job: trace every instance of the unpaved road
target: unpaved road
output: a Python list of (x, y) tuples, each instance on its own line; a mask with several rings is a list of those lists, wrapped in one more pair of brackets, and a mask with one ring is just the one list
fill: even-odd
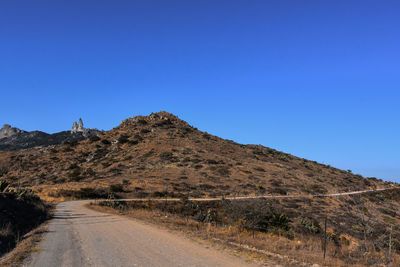
[(40, 252), (34, 253), (24, 266), (46, 267), (67, 266), (184, 266), (249, 266), (243, 260), (200, 244), (157, 227), (135, 220), (114, 215), (102, 213), (83, 207), (89, 201), (72, 201), (60, 203), (57, 207), (55, 216), (51, 223), (43, 241), (39, 244), (42, 248)]

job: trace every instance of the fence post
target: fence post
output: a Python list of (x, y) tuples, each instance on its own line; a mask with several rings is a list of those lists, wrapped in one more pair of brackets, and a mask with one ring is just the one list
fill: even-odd
[(392, 243), (392, 231), (393, 227), (392, 225), (390, 229), (389, 242), (389, 261), (391, 257)]
[(324, 240), (323, 251), (323, 255), (324, 261), (326, 257), (327, 241), (327, 217), (325, 217), (324, 230)]

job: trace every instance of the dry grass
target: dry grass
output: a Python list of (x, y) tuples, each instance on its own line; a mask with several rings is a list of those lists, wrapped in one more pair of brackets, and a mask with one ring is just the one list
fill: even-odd
[[(243, 145), (202, 132), (169, 113), (161, 112), (146, 116), (138, 116), (125, 120), (117, 127), (101, 135), (96, 139), (88, 139), (75, 144), (47, 147), (14, 152), (4, 151), (0, 152), (0, 178), (15, 185), (30, 186), (43, 199), (54, 202), (86, 196), (81, 192), (82, 188), (91, 188), (96, 191), (116, 194), (123, 198), (175, 197), (180, 198), (249, 195), (284, 195), (332, 193), (394, 186), (394, 184), (371, 178), (367, 179), (355, 174), (294, 156), (265, 147), (253, 145)], [(377, 194), (367, 194), (358, 198), (349, 197), (325, 199), (297, 200), (277, 201), (272, 204), (279, 206), (290, 218), (304, 218), (321, 222), (326, 215), (330, 215), (331, 227), (334, 235), (338, 237), (348, 234), (348, 240), (361, 240), (364, 232), (368, 233), (369, 240), (375, 239), (378, 247), (387, 249), (389, 229), (393, 226), (393, 251), (400, 251), (400, 200), (399, 190)], [(307, 255), (309, 249), (312, 255), (318, 248), (316, 239), (315, 246), (307, 245), (298, 255)], [(381, 252), (368, 249), (373, 257), (386, 257)], [(354, 256), (343, 247), (343, 252), (351, 260)], [(296, 227), (300, 224), (300, 220), (296, 220)]]
[(363, 252), (361, 247), (363, 241), (343, 235), (341, 236), (339, 245), (332, 241), (328, 241), (326, 259), (323, 258), (322, 245), (322, 240), (320, 236), (307, 235), (296, 233), (290, 238), (286, 237), (284, 231), (280, 236), (278, 232), (270, 233), (247, 231), (243, 229), (239, 229), (238, 225), (223, 225), (212, 223), (203, 223), (181, 215), (169, 213), (158, 209), (126, 209), (118, 210), (103, 206), (91, 205), (92, 208), (102, 211), (110, 212), (132, 217), (161, 225), (173, 230), (178, 231), (190, 236), (214, 242), (222, 243), (243, 251), (250, 252), (259, 256), (258, 258), (267, 261), (272, 260), (286, 266), (308, 266), (316, 263), (325, 266), (352, 266), (356, 267), (367, 266), (399, 266), (400, 262), (400, 257), (397, 253), (393, 253), (389, 260), (387, 250), (376, 251), (371, 241), (368, 242), (366, 252)]
[(47, 221), (35, 229), (28, 233), (24, 236), (22, 238), (15, 248), (9, 253), (0, 258), (0, 266), (9, 267), (16, 267), (21, 266), (22, 262), (32, 253), (38, 252), (42, 249), (38, 244), (42, 239), (43, 235), (47, 229)]
[(27, 237), (32, 236), (36, 236), (36, 232), (30, 232), (37, 227), (41, 224), (51, 218), (52, 212), (52, 206), (47, 203), (45, 203), (36, 196), (32, 194), (32, 192), (25, 189), (18, 190), (14, 188), (11, 188), (12, 192), (0, 195), (0, 240), (1, 238), (0, 247), (0, 257), (7, 253), (22, 242), (26, 242)]
[(3, 168), (2, 177), (11, 183), (26, 186), (40, 187), (44, 185), (55, 190), (61, 186), (107, 187), (113, 184), (123, 184), (124, 196), (143, 197), (158, 194), (193, 197), (231, 195), (287, 194), (331, 192), (371, 188), (386, 185), (374, 179), (365, 179), (360, 176), (264, 147), (251, 145), (241, 145), (200, 131), (174, 116), (165, 112), (161, 112), (145, 117), (136, 117), (126, 120), (119, 126), (99, 136), (99, 140), (94, 141), (90, 139), (82, 141), (75, 145), (70, 144), (54, 147), (37, 148), (29, 150), (14, 152), (5, 151), (0, 154), (0, 164)]

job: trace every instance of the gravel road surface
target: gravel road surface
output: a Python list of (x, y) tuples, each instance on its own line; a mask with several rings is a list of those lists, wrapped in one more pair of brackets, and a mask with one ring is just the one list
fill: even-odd
[(60, 203), (57, 207), (55, 217), (50, 224), (43, 241), (39, 244), (42, 248), (40, 252), (34, 253), (24, 266), (46, 267), (65, 266), (182, 266), (250, 266), (241, 259), (205, 246), (152, 225), (140, 221), (109, 214), (99, 213), (83, 206), (89, 201), (72, 201)]

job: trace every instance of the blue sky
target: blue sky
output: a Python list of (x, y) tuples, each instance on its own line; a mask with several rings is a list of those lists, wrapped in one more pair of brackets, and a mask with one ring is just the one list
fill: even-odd
[(400, 1), (287, 1), (283, 0), (269, 1), (205, 1), (101, 1), (2, 1), (0, 5), (0, 87), (1, 93), (0, 124), (8, 123), (23, 129), (53, 132), (69, 129), (74, 121), (82, 117), (87, 126), (108, 130), (119, 124), (121, 120), (131, 116), (165, 110), (175, 114), (201, 130), (242, 143), (260, 144), (367, 176), (372, 176), (400, 182), (400, 106), (400, 30)]

